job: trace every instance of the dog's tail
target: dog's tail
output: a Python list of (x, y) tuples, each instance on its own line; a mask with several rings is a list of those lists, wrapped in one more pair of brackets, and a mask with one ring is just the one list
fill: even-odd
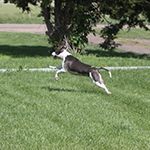
[(109, 74), (111, 79), (112, 77), (111, 72), (107, 69), (103, 67), (96, 68), (99, 69), (97, 70), (103, 69), (107, 71)]

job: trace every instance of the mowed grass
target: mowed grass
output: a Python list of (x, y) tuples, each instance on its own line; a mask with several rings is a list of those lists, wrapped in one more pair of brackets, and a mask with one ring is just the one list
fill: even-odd
[(20, 24), (42, 24), (43, 22), (43, 17), (38, 17), (38, 14), (39, 16), (41, 10), (40, 7), (41, 6), (34, 6), (30, 5), (31, 11), (31, 16), (29, 16), (29, 14), (25, 11), (23, 16), (22, 11), (22, 9), (16, 7), (15, 5), (11, 4), (0, 4), (0, 23), (5, 24), (7, 23), (12, 24), (17, 24), (15, 23)]
[[(10, 69), (14, 68), (16, 69), (22, 66), (22, 68), (44, 68), (50, 66), (48, 65), (60, 66), (62, 61), (60, 60), (53, 60), (51, 56), (52, 47), (48, 43), (46, 35), (37, 34), (25, 33), (17, 33), (1, 32), (0, 37), (0, 62), (1, 60), (0, 69), (6, 68), (4, 69)], [(72, 54), (76, 57), (82, 61), (93, 66), (99, 67), (100, 66), (108, 67), (115, 66), (150, 66), (150, 60), (149, 62), (150, 57), (149, 55), (135, 54), (137, 53), (127, 52), (117, 50), (113, 52), (105, 51), (97, 47), (88, 46), (86, 47), (87, 55), (82, 56), (77, 54)]]
[[(111, 79), (106, 71), (101, 71), (107, 88), (112, 92), (112, 95), (108, 95), (104, 90), (95, 86), (89, 78), (78, 76), (73, 76), (68, 73), (60, 74), (58, 82), (54, 80), (55, 72), (41, 72), (17, 71), (13, 72), (8, 70), (4, 73), (0, 72), (0, 131), (0, 148), (5, 150), (14, 149), (73, 149), (77, 150), (82, 149), (104, 149), (108, 150), (133, 149), (142, 149), (146, 150), (150, 149), (150, 118), (150, 98), (149, 94), (150, 88), (150, 81), (149, 79), (150, 69), (141, 69), (136, 70), (112, 70), (112, 77)], [(61, 60), (55, 60), (51, 57), (49, 52), (53, 48), (47, 42), (45, 35), (40, 35), (28, 33), (11, 33), (1, 32), (0, 37), (0, 68), (10, 69), (22, 67), (23, 68), (42, 68), (50, 66), (60, 66), (62, 62)], [(86, 46), (87, 54), (83, 56), (76, 54), (72, 54), (84, 62), (96, 66), (150, 66), (149, 55), (144, 55), (128, 52), (118, 51), (112, 52), (104, 51), (96, 47)]]
[[(150, 31), (148, 30), (147, 32), (145, 29), (137, 28), (131, 28), (130, 30), (127, 28), (123, 28), (125, 29), (120, 30), (118, 34), (117, 35), (118, 38), (127, 39), (150, 39)], [(95, 28), (97, 34), (100, 34), (100, 31), (103, 29), (99, 28)]]
[[(146, 31), (145, 29), (133, 28), (129, 29), (131, 30), (125, 28), (121, 30), (120, 30), (118, 34), (117, 35), (117, 39), (114, 40), (118, 43), (132, 45), (142, 47), (149, 49), (150, 49), (150, 43), (149, 45), (147, 40), (147, 43), (144, 42), (140, 39), (149, 40), (150, 40), (150, 30)], [(95, 31), (96, 29), (96, 33), (100, 35), (100, 31), (103, 29), (99, 28), (96, 28)], [(141, 40), (140, 42), (136, 41), (135, 41), (132, 39)]]
[(112, 70), (113, 77), (111, 80), (106, 72), (102, 72), (106, 85), (113, 95), (107, 95), (102, 89), (97, 87), (91, 82), (89, 78), (76, 76), (73, 76), (68, 73), (61, 75), (57, 82), (54, 78), (55, 72), (26, 72), (22, 71), (18, 72), (10, 72), (0, 73), (0, 82), (1, 86), (0, 91), (0, 108), (1, 124), (0, 128), (1, 136), (0, 141), (1, 149), (80, 149), (108, 149), (112, 150), (129, 149), (139, 149), (148, 150), (150, 147), (150, 118), (149, 120), (150, 112), (150, 98), (149, 94), (150, 88), (150, 82), (149, 78), (150, 70), (146, 69), (142, 70)]

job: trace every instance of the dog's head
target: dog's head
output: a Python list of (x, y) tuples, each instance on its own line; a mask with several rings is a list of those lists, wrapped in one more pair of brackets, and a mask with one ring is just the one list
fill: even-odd
[(62, 59), (67, 56), (67, 52), (68, 54), (67, 49), (68, 49), (65, 45), (64, 47), (60, 47), (62, 48), (56, 50), (56, 51), (52, 53), (53, 58), (55, 59), (59, 58)]

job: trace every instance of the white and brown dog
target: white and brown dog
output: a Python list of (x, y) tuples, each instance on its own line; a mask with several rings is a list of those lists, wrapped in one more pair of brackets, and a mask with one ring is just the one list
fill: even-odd
[[(111, 93), (106, 87), (104, 83), (104, 81), (101, 74), (99, 72), (100, 69), (104, 69), (104, 70), (108, 71), (108, 72), (111, 78), (111, 72), (108, 70), (102, 67), (96, 68), (98, 67), (93, 67), (89, 65), (83, 63), (79, 60), (73, 56), (68, 52), (66, 47), (61, 47), (63, 48), (59, 49), (52, 53), (52, 54), (54, 58), (54, 59), (59, 58), (63, 60), (62, 64), (62, 68), (56, 72), (55, 79), (58, 80), (58, 74), (61, 73), (65, 73), (67, 71), (72, 74), (77, 75), (89, 76), (90, 78), (93, 82), (95, 84), (99, 87), (103, 88), (108, 94), (112, 94)], [(55, 68), (51, 66), (50, 66), (50, 68)]]

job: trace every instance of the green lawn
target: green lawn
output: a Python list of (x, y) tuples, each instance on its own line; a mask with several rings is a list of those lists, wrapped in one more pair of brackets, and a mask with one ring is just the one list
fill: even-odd
[[(132, 28), (129, 30), (125, 28), (121, 30), (120, 30), (118, 34), (117, 35), (118, 38), (127, 39), (150, 39), (150, 31), (145, 31), (145, 29), (133, 28)], [(100, 34), (101, 28), (97, 28), (95, 29), (97, 34)]]
[[(47, 67), (50, 65), (56, 65), (60, 66), (61, 64), (61, 60), (53, 61), (52, 57), (48, 57), (52, 54), (50, 52), (52, 49), (51, 45), (48, 44), (46, 35), (37, 34), (25, 33), (17, 33), (1, 32), (0, 37), (0, 59), (1, 63), (0, 65), (0, 69), (4, 68), (9, 69), (14, 68), (18, 69), (20, 65), (24, 68), (42, 68)], [(74, 54), (74, 56), (78, 57), (80, 60), (86, 63), (90, 64), (94, 66), (110, 66), (108, 67), (115, 66), (150, 66), (149, 55), (136, 54), (136, 53), (129, 52), (125, 52), (117, 50), (113, 52), (105, 51), (97, 47), (86, 46), (86, 51), (87, 49), (87, 55), (82, 56), (77, 54)]]
[[(142, 42), (143, 41), (137, 42), (133, 41), (133, 39), (138, 39), (136, 40), (141, 39), (150, 40), (150, 33), (149, 29), (148, 31), (145, 31), (145, 29), (133, 28), (129, 30), (125, 28), (121, 30), (120, 30), (118, 34), (117, 35), (117, 39), (115, 41), (118, 43), (132, 45), (143, 47), (149, 49), (150, 49), (150, 44)], [(101, 28), (97, 28), (95, 29), (97, 34), (100, 35), (100, 31), (102, 30)]]
[[(129, 149), (146, 150), (150, 149), (150, 101), (149, 90), (150, 92), (150, 81), (149, 79), (150, 69), (140, 69), (136, 70), (112, 70), (112, 77), (111, 79), (106, 71), (101, 71), (107, 88), (113, 93), (109, 96), (104, 90), (94, 85), (89, 78), (70, 75), (69, 73), (61, 74), (58, 81), (54, 80), (55, 72), (40, 72), (18, 71), (14, 72), (8, 71), (4, 73), (0, 72), (0, 149), (9, 150), (14, 150), (19, 149), (23, 150), (38, 149), (43, 149), (47, 150), (51, 149), (78, 150), (83, 149), (92, 150), (125, 150)], [(62, 60), (55, 60), (51, 57), (49, 52), (53, 48), (47, 42), (45, 35), (41, 35), (28, 33), (16, 33), (0, 32), (0, 69), (4, 68), (8, 69), (21, 67), (26, 68), (41, 68), (51, 66), (61, 66)], [(96, 47), (86, 46), (87, 54), (83, 56), (76, 54), (72, 54), (84, 62), (96, 66), (150, 66), (149, 56), (129, 52), (125, 52), (117, 50), (113, 52), (104, 51)]]
[(11, 24), (15, 23), (14, 24), (18, 23), (16, 24), (42, 24), (43, 22), (43, 17), (37, 17), (40, 13), (41, 9), (40, 11), (40, 6), (32, 6), (31, 4), (30, 8), (31, 6), (31, 16), (30, 18), (27, 12), (24, 13), (24, 15), (23, 17), (22, 10), (18, 8), (14, 5), (10, 4), (0, 4), (0, 23), (4, 24), (8, 23)]
[(101, 89), (97, 87), (87, 78), (83, 77), (73, 76), (68, 73), (61, 75), (58, 81), (54, 80), (55, 72), (13, 72), (0, 73), (0, 86), (1, 84), (0, 93), (0, 115), (1, 121), (0, 130), (1, 134), (0, 143), (1, 149), (9, 150), (12, 149), (76, 149), (108, 149), (112, 150), (129, 149), (137, 149), (148, 150), (150, 147), (150, 118), (149, 120), (150, 112), (150, 99), (149, 95), (150, 87), (150, 82), (149, 78), (150, 70), (146, 69), (142, 70), (112, 70), (113, 77), (111, 80), (106, 72), (102, 72), (107, 86), (112, 93), (112, 95), (108, 95)]

